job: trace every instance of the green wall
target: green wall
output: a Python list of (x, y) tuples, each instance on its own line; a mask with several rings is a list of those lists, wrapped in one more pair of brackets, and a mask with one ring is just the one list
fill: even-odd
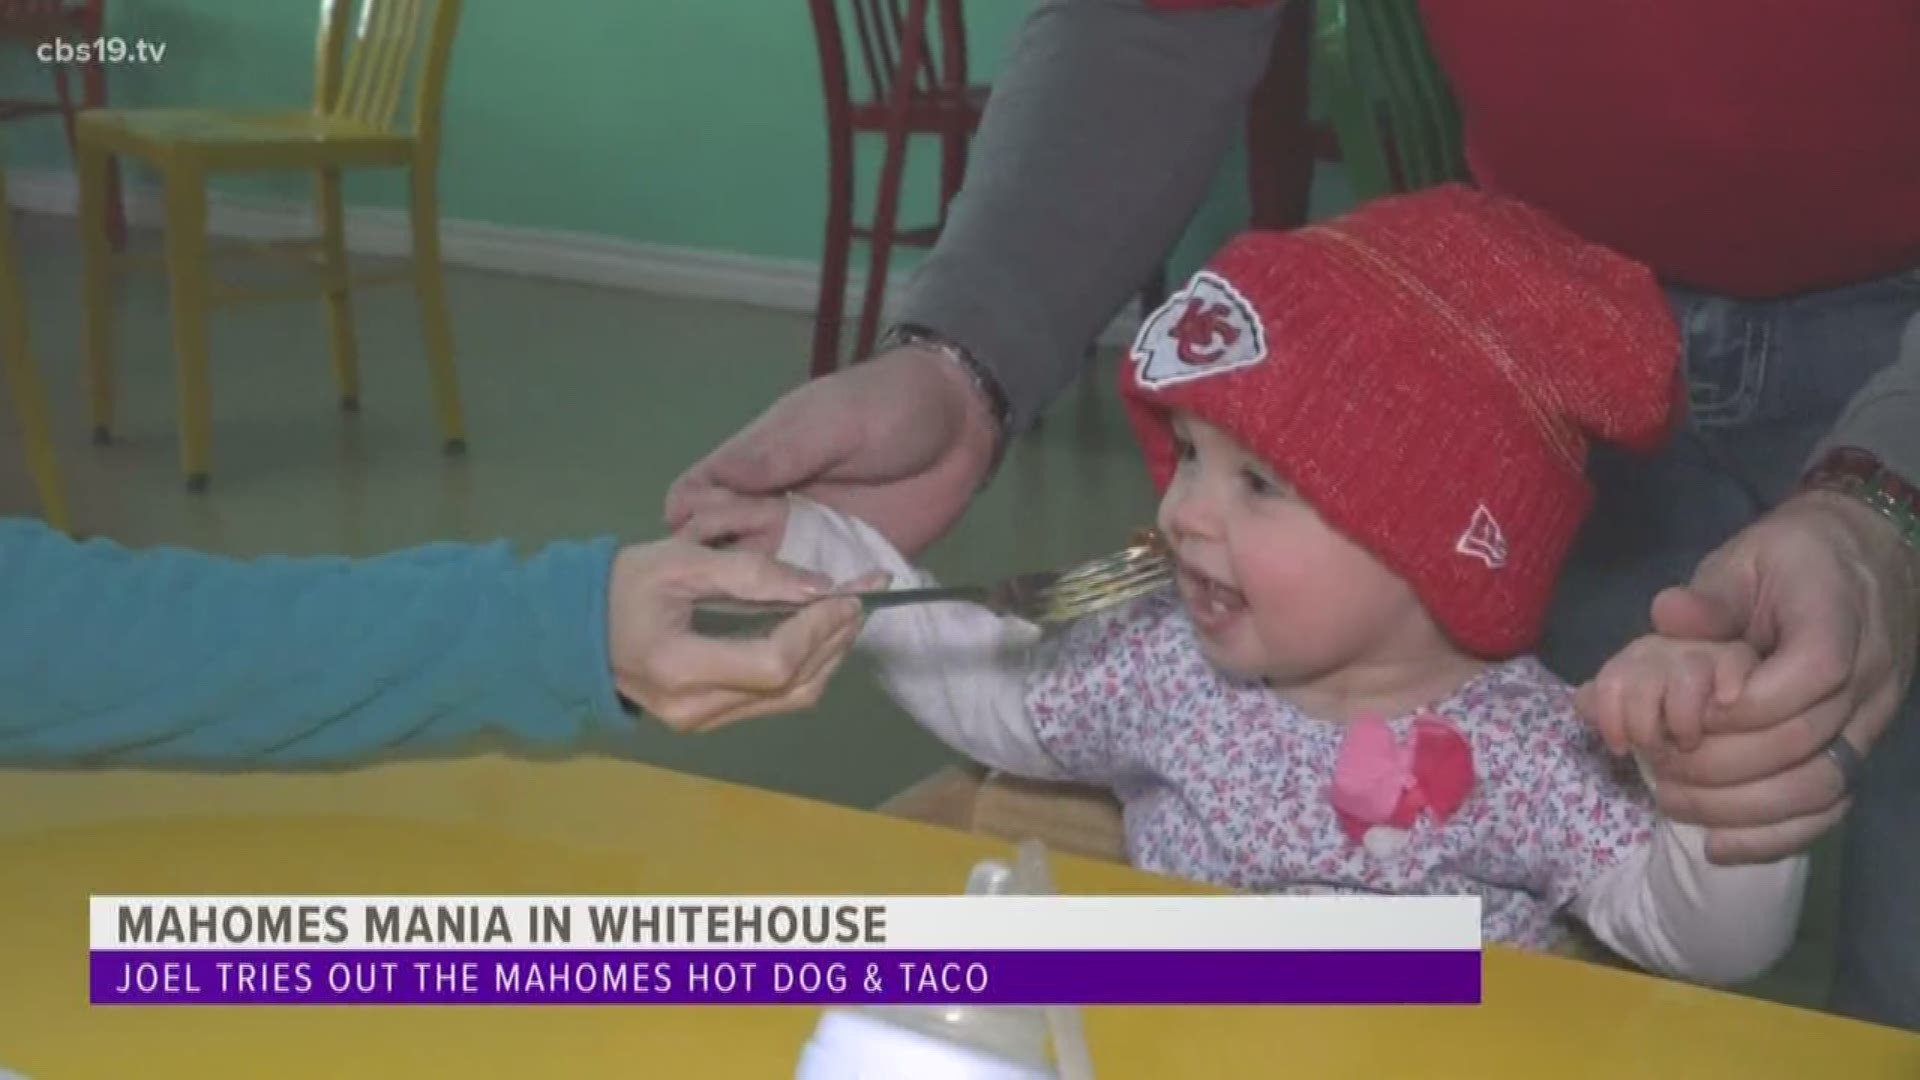
[[(444, 213), (453, 218), (605, 235), (649, 243), (810, 260), (818, 258), (824, 209), (824, 124), (811, 26), (804, 0), (558, 0), (540, 3), (467, 0), (449, 91), (443, 182)], [(118, 66), (109, 73), (116, 105), (190, 104), (300, 107), (311, 99), (316, 0), (110, 0), (111, 32), (167, 44), (164, 63), (148, 67)], [(1029, 7), (1027, 0), (973, 0), (969, 9), (971, 47), (978, 74), (991, 76)], [(1182, 250), (1181, 269), (1193, 264), (1245, 219), (1238, 161), (1230, 162)], [(16, 166), (62, 167), (68, 160), (56, 121), (8, 124), (7, 161)], [(50, 81), (29, 54), (13, 48), (0, 58), (0, 93), (45, 92)], [(403, 190), (396, 175), (356, 176), (348, 195), (358, 205), (400, 206)], [(223, 189), (305, 198), (308, 182), (298, 175), (222, 178)], [(931, 144), (915, 148), (908, 191), (930, 189), (936, 153)], [(862, 161), (876, 165), (877, 147), (868, 145)]]

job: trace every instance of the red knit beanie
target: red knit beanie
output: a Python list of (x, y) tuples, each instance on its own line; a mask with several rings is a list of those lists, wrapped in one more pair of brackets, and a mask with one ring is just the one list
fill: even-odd
[(1249, 232), (1236, 238), (1142, 325), (1123, 375), (1123, 395), (1157, 487), (1164, 492), (1176, 465), (1169, 412), (1181, 411), (1221, 429), (1273, 467), (1329, 522), (1409, 582), (1434, 618), (1462, 648), (1483, 656), (1516, 655), (1536, 641), (1561, 563), (1593, 499), (1583, 472), (1589, 438), (1643, 450), (1658, 446), (1680, 414), (1679, 341), (1664, 295), (1648, 269), (1580, 238), (1525, 205), (1462, 186), (1450, 185), (1372, 202), (1343, 218), (1290, 232)]

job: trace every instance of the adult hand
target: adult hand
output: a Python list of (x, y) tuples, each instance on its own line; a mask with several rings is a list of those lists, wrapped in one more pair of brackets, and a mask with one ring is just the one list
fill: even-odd
[[(946, 531), (963, 512), (992, 464), (995, 434), (989, 408), (961, 367), (932, 350), (908, 345), (790, 391), (758, 419), (680, 476), (666, 498), (668, 527), (679, 531), (704, 508), (737, 498), (801, 493), (867, 521), (906, 555), (917, 553)], [(778, 534), (748, 533), (735, 537), (737, 544), (767, 553), (777, 549)]]
[(1890, 523), (1862, 504), (1834, 492), (1806, 492), (1793, 497), (1704, 559), (1689, 585), (1657, 596), (1652, 613), (1656, 631), (1672, 637), (1748, 641), (1763, 658), (1734, 703), (1708, 710), (1705, 740), (1696, 749), (1659, 754), (1650, 759), (1662, 809), (1674, 818), (1708, 826), (1708, 857), (1719, 863), (1767, 862), (1802, 850), (1842, 816), (1850, 797), (1840, 772), (1823, 752), (1834, 738), (1843, 737), (1864, 757), (1884, 731), (1912, 683), (1920, 608), (1920, 555), (1904, 544)]
[(677, 731), (703, 731), (749, 717), (804, 709), (814, 703), (857, 636), (861, 606), (853, 600), (821, 601), (810, 605), (765, 638), (726, 640), (697, 636), (690, 628), (692, 601), (713, 596), (756, 601), (792, 601), (812, 598), (828, 587), (828, 580), (749, 552), (715, 551), (678, 539), (627, 547), (614, 558), (609, 595), (609, 655), (617, 687), (624, 697)]

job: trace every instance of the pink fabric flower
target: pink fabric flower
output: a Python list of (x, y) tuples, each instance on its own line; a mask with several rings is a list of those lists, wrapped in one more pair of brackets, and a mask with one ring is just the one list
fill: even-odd
[(1398, 741), (1386, 721), (1372, 717), (1356, 720), (1345, 730), (1335, 767), (1330, 796), (1343, 830), (1351, 841), (1360, 844), (1375, 825), (1409, 831), (1424, 811), (1437, 824), (1447, 821), (1463, 804), (1475, 785), (1472, 749), (1459, 731), (1438, 716), (1426, 713), (1412, 721), (1408, 743)]

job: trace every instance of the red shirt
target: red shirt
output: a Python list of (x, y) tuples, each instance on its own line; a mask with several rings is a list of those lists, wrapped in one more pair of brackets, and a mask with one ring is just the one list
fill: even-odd
[(1542, 207), (1583, 235), (1646, 262), (1667, 279), (1733, 295), (1765, 296), (1832, 286), (1920, 265), (1920, 3), (1915, 0), (1421, 0), (1427, 33), (1463, 109), (1470, 168), (1479, 183)]
[[(1462, 108), (1470, 169), (1479, 184), (1533, 203), (1584, 235), (1649, 264), (1665, 279), (1733, 295), (1760, 297), (1833, 286), (1920, 265), (1920, 0), (1420, 0), (1428, 36)], [(1257, 0), (1149, 0), (1156, 7), (1254, 6)]]

